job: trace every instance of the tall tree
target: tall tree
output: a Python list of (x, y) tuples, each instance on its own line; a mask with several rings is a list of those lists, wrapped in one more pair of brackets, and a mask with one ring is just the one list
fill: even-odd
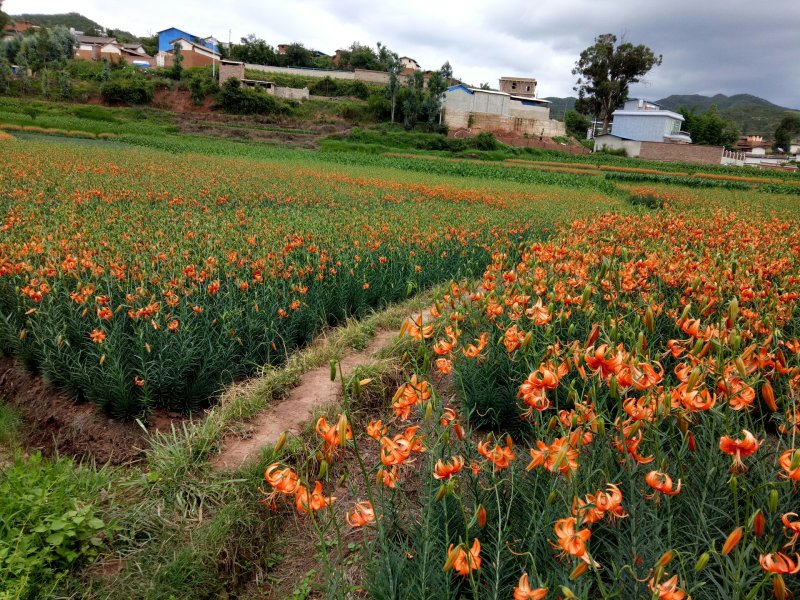
[(793, 139), (800, 137), (800, 114), (796, 113), (789, 113), (781, 121), (775, 132), (775, 146), (782, 149), (784, 151), (788, 152)]
[(173, 45), (173, 64), (170, 71), (170, 77), (176, 80), (180, 80), (183, 73), (183, 64), (184, 58), (182, 54), (180, 41), (176, 41)]
[(303, 44), (299, 43), (293, 43), (288, 45), (285, 51), (285, 54), (280, 57), (283, 66), (294, 67), (311, 67), (313, 64), (314, 56), (311, 50), (305, 48)]
[(397, 54), (393, 52), (386, 58), (386, 65), (389, 76), (389, 80), (387, 86), (386, 91), (391, 100), (391, 122), (395, 123), (395, 115), (397, 95), (401, 87), (399, 76), (402, 69), (401, 63)]
[(595, 115), (603, 121), (602, 133), (607, 133), (611, 115), (618, 105), (627, 99), (630, 85), (637, 82), (655, 66), (661, 65), (662, 55), (656, 56), (650, 48), (642, 44), (635, 46), (628, 41), (617, 45), (617, 37), (613, 34), (604, 34), (597, 37), (594, 44), (582, 52), (572, 71), (578, 78), (574, 90), (579, 93), (575, 108), (582, 113)]

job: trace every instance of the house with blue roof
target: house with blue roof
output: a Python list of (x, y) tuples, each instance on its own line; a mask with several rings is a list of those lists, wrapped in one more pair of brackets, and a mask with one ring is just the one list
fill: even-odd
[[(499, 134), (523, 136), (545, 136), (550, 137), (566, 135), (563, 122), (550, 119), (550, 101), (536, 98), (532, 90), (523, 89), (520, 94), (469, 87), (463, 84), (458, 84), (446, 89), (444, 101), (444, 121), (451, 130), (468, 129), (491, 131)], [(505, 85), (512, 78), (501, 78), (501, 88)], [(519, 81), (532, 82), (535, 87), (535, 80), (525, 79)]]
[(181, 39), (197, 44), (215, 52), (219, 52), (218, 41), (212, 36), (204, 38), (194, 35), (182, 30), (173, 27), (158, 32), (159, 44), (159, 52), (167, 52), (171, 51), (175, 42)]

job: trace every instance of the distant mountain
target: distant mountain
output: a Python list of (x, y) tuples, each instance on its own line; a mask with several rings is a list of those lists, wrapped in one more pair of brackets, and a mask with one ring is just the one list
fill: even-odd
[[(662, 108), (675, 111), (682, 107), (704, 111), (715, 105), (722, 116), (733, 121), (742, 134), (761, 135), (766, 139), (773, 139), (775, 131), (781, 119), (789, 112), (800, 112), (798, 110), (779, 106), (764, 99), (750, 94), (739, 94), (728, 96), (721, 94), (710, 96), (694, 94), (690, 95), (672, 95), (656, 101)], [(551, 101), (551, 117), (561, 120), (567, 110), (574, 109), (576, 97), (548, 97), (544, 99)]]
[(564, 115), (567, 110), (573, 110), (577, 97), (568, 97), (563, 98), (555, 97), (547, 97), (543, 99), (551, 102), (550, 109), (551, 118), (563, 120)]
[(36, 25), (49, 28), (60, 25), (82, 31), (87, 35), (95, 35), (106, 31), (110, 37), (115, 37), (121, 42), (128, 42), (140, 39), (131, 33), (126, 31), (115, 29), (109, 29), (90, 19), (76, 12), (62, 14), (27, 14), (11, 15), (10, 18), (15, 21), (28, 21)]
[(713, 96), (693, 95), (673, 95), (655, 102), (664, 108), (670, 110), (677, 110), (682, 107), (693, 108), (703, 111), (715, 105), (722, 116), (731, 120), (736, 124), (742, 134), (760, 135), (767, 139), (773, 139), (775, 131), (780, 121), (786, 114), (796, 110), (776, 105), (762, 98), (748, 94), (738, 94), (730, 96), (718, 94)]

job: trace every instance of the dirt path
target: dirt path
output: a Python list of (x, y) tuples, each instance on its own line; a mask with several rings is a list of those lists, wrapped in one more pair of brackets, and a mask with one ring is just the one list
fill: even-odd
[[(285, 399), (265, 409), (248, 424), (247, 437), (227, 436), (223, 441), (223, 450), (210, 461), (214, 469), (234, 469), (255, 458), (263, 447), (274, 444), (282, 432), (299, 433), (303, 424), (310, 419), (315, 409), (336, 402), (341, 392), (341, 381), (330, 381), (330, 367), (326, 365), (305, 373), (302, 377), (299, 385), (292, 389)], [(366, 349), (360, 352), (347, 352), (341, 360), (341, 367), (345, 377), (349, 376), (356, 367), (367, 362), (393, 338), (397, 336), (397, 331), (385, 331), (379, 331)]]

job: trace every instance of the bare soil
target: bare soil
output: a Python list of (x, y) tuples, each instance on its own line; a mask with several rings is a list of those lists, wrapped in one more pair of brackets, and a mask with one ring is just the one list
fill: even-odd
[[(331, 381), (330, 370), (328, 365), (311, 370), (304, 374), (299, 385), (291, 390), (285, 399), (267, 408), (260, 413), (248, 424), (243, 436), (228, 436), (224, 439), (221, 452), (211, 460), (211, 465), (216, 469), (235, 469), (247, 462), (256, 459), (262, 447), (274, 444), (283, 432), (298, 434), (304, 423), (310, 419), (315, 409), (334, 403), (340, 397), (341, 385), (340, 381)], [(379, 331), (365, 351), (346, 353), (340, 363), (346, 379), (356, 367), (368, 361), (375, 353), (386, 345), (397, 333), (393, 331)]]
[[(45, 455), (61, 454), (102, 464), (109, 463), (115, 465), (133, 462), (141, 458), (143, 450), (147, 444), (147, 434), (137, 423), (125, 422), (110, 418), (97, 406), (88, 402), (78, 403), (67, 394), (48, 384), (43, 378), (31, 373), (12, 358), (0, 356), (0, 394), (4, 401), (17, 408), (23, 418), (24, 426), (22, 445), (26, 451), (40, 450)], [(181, 422), (186, 418), (179, 414), (164, 411), (154, 413), (149, 420), (149, 430), (169, 430), (173, 423)]]

